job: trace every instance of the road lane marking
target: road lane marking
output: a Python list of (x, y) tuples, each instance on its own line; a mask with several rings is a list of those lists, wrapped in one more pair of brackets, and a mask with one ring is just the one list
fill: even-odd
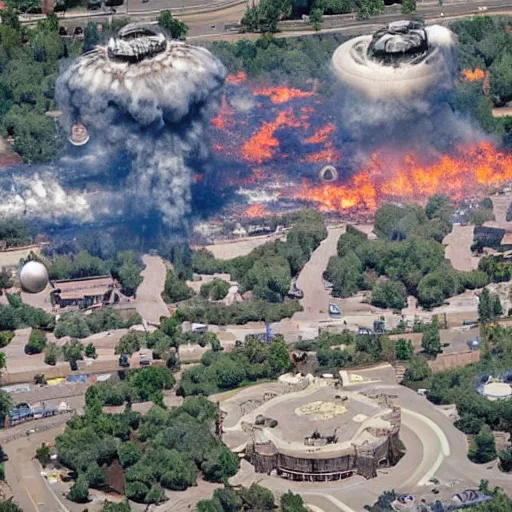
[(25, 483), (23, 483), (23, 487), (24, 487), (27, 494), (36, 512), (40, 512), (40, 510), (38, 506), (32, 496), (27, 487)]
[[(451, 452), (449, 442), (443, 430), (433, 421), (429, 418), (419, 413), (408, 409), (402, 408), (402, 413), (404, 413), (404, 418), (409, 415), (415, 418), (431, 429), (438, 439), (439, 441), (441, 450), (438, 455), (432, 466), (418, 482), (417, 485), (422, 486), (427, 485), (429, 481), (434, 475), (441, 465), (445, 457), (449, 457)], [(410, 429), (414, 431), (414, 427)]]

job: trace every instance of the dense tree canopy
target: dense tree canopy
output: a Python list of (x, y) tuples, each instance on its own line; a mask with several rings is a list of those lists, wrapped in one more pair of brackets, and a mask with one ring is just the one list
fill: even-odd
[(208, 352), (201, 358), (201, 365), (185, 370), (177, 393), (184, 396), (195, 395), (208, 395), (217, 391), (235, 388), (246, 382), (253, 382), (260, 379), (269, 378), (274, 378), (290, 370), (292, 366), (289, 358), (288, 347), (282, 338), (278, 337), (269, 344), (265, 345), (254, 339), (247, 342), (242, 346), (228, 353), (216, 352)]

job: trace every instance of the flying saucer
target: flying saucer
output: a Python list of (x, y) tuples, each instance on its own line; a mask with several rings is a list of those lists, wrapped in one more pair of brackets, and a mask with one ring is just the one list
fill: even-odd
[(70, 143), (76, 146), (81, 146), (86, 144), (91, 139), (86, 128), (83, 124), (77, 123), (72, 126), (71, 132), (71, 136), (69, 138)]

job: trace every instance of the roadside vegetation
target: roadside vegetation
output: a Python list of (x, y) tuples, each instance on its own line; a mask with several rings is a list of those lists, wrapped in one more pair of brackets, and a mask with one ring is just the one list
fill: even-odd
[[(199, 501), (196, 506), (196, 512), (247, 512), (251, 511), (266, 512), (276, 511), (277, 507), (274, 497), (271, 491), (257, 484), (253, 484), (248, 488), (233, 489), (228, 487), (223, 489), (215, 489), (212, 499)], [(308, 512), (301, 496), (289, 491), (281, 496), (279, 506), (280, 512)]]

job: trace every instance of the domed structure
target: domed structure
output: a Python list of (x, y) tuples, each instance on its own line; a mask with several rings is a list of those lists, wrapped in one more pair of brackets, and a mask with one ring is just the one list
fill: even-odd
[(415, 21), (396, 21), (372, 35), (362, 36), (351, 39), (337, 48), (332, 59), (333, 68), (338, 77), (347, 85), (373, 99), (401, 98), (417, 94), (422, 94), (440, 84), (444, 87), (451, 84), (452, 50), (456, 42), (456, 37), (449, 29), (437, 25), (424, 27), (422, 23)]
[(76, 146), (81, 146), (86, 144), (90, 139), (90, 137), (85, 126), (81, 123), (77, 123), (72, 126), (71, 135), (69, 138), (69, 142)]
[(45, 289), (49, 281), (49, 277), (48, 272), (44, 264), (36, 261), (30, 261), (25, 263), (20, 272), (20, 281), (23, 290), (30, 293), (39, 293)]

